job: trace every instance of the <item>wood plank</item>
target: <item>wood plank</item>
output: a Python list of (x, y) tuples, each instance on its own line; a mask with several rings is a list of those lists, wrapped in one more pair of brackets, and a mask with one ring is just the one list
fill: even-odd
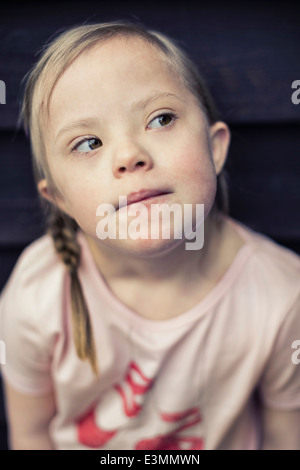
[(49, 37), (59, 29), (86, 21), (96, 22), (122, 18), (139, 20), (154, 28), (161, 30), (175, 38), (188, 50), (203, 72), (224, 118), (231, 123), (300, 122), (300, 107), (293, 104), (291, 100), (292, 91), (291, 86), (294, 80), (300, 79), (300, 30), (299, 26), (300, 4), (287, 7), (286, 2), (277, 2), (272, 6), (254, 2), (247, 8), (234, 2), (223, 3), (213, 2), (202, 7), (199, 3), (174, 3), (172, 10), (165, 5), (159, 4), (159, 11), (155, 3), (147, 4), (136, 2), (117, 2), (113, 5), (87, 1), (83, 12), (81, 3), (75, 2), (66, 15), (64, 4), (54, 2), (53, 8), (47, 4), (7, 5), (2, 20), (0, 30), (0, 79), (5, 81), (7, 88), (7, 105), (0, 106), (0, 129), (14, 128), (18, 111), (18, 104), (20, 97), (20, 85), (22, 78), (37, 58), (35, 55)]

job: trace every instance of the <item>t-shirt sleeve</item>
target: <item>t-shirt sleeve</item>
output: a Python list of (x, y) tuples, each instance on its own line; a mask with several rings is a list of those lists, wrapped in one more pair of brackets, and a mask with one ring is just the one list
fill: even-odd
[(275, 339), (271, 354), (265, 368), (260, 384), (260, 395), (264, 404), (269, 407), (285, 410), (300, 409), (300, 364), (298, 359), (300, 356), (297, 351), (300, 347), (300, 292), (296, 298), (281, 324), (279, 330)]
[(0, 336), (2, 349), (1, 368), (1, 373), (5, 381), (20, 392), (35, 395), (47, 394), (52, 389), (51, 372), (51, 349), (49, 339), (46, 334), (46, 327), (39, 304), (40, 303), (39, 280), (30, 278), (21, 264), (16, 267), (0, 297)]

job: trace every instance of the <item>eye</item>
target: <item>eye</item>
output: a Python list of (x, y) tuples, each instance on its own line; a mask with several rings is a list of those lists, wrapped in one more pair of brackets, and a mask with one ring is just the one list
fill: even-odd
[(73, 147), (72, 151), (76, 151), (82, 153), (87, 153), (93, 150), (100, 148), (102, 145), (102, 141), (95, 137), (91, 137), (93, 138), (86, 138), (82, 140)]
[(157, 128), (164, 127), (169, 125), (172, 124), (176, 117), (172, 114), (163, 114), (159, 116), (158, 116), (151, 121), (148, 125), (147, 127), (152, 129)]

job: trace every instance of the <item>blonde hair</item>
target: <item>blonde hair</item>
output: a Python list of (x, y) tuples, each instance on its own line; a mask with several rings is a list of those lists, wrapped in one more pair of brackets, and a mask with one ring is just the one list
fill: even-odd
[[(61, 75), (79, 55), (100, 42), (105, 42), (117, 37), (123, 38), (130, 37), (135, 37), (143, 40), (154, 47), (168, 64), (182, 79), (187, 88), (196, 96), (210, 126), (219, 119), (219, 115), (206, 85), (195, 65), (182, 49), (165, 35), (147, 29), (142, 25), (124, 21), (95, 24), (88, 24), (72, 28), (64, 32), (45, 46), (42, 56), (25, 77), (26, 83), (20, 116), (23, 121), (25, 132), (30, 138), (34, 172), (36, 181), (46, 178), (50, 189), (55, 194), (59, 193), (52, 178), (47, 161), (43, 131), (48, 118), (48, 108), (52, 92)], [(88, 310), (81, 287), (77, 271), (80, 261), (80, 249), (76, 236), (77, 225), (75, 221), (62, 212), (56, 207), (51, 205), (48, 220), (48, 230), (52, 237), (56, 251), (70, 273), (71, 283), (71, 299), (74, 339), (77, 353), (80, 359), (88, 359), (95, 373), (98, 369), (93, 333)], [(217, 202), (221, 208), (226, 209), (226, 192), (222, 175), (218, 176)]]

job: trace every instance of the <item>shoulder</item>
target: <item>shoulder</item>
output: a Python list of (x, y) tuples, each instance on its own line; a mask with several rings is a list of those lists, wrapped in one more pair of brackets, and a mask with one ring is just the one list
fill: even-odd
[(64, 267), (56, 253), (51, 237), (49, 235), (46, 235), (36, 240), (23, 250), (1, 294), (0, 301), (0, 311), (1, 317), (5, 317), (7, 322), (17, 325), (22, 321), (22, 325), (31, 323), (36, 325), (41, 325), (46, 318), (50, 310), (54, 311), (57, 310), (57, 305), (61, 298), (63, 288), (65, 273)]
[(243, 277), (246, 281), (253, 296), (257, 296), (261, 304), (274, 305), (287, 309), (292, 306), (300, 295), (300, 285), (299, 281), (300, 273), (300, 255), (285, 247), (280, 245), (270, 238), (247, 227), (240, 223), (230, 219), (229, 221), (236, 230), (239, 235), (244, 241), (243, 250), (247, 252), (246, 260), (243, 267)]
[(234, 226), (240, 236), (244, 240), (245, 244), (252, 248), (252, 255), (251, 259), (255, 262), (259, 264), (262, 272), (267, 271), (276, 273), (279, 275), (286, 276), (293, 275), (300, 272), (300, 256), (291, 250), (279, 244), (269, 237), (254, 230), (242, 224), (231, 219), (231, 222)]
[(45, 235), (28, 246), (21, 254), (1, 294), (0, 301), (0, 325), (1, 337), (6, 347), (6, 363), (2, 370), (3, 374), (13, 387), (25, 393), (35, 394), (48, 392), (51, 388), (50, 365), (54, 345), (63, 328), (63, 306), (65, 269), (55, 252), (50, 236)]
[(61, 276), (64, 270), (64, 267), (55, 251), (55, 249), (51, 238), (49, 235), (45, 235), (33, 242), (23, 250), (17, 261), (5, 287), (4, 292), (12, 286), (12, 285), (22, 287), (26, 290), (35, 286), (42, 287), (44, 283), (56, 276)]
[(13, 272), (22, 271), (22, 274), (26, 272), (29, 276), (40, 273), (46, 268), (50, 268), (56, 264), (57, 264), (58, 258), (56, 254), (53, 242), (50, 236), (46, 234), (34, 241), (24, 249), (18, 259)]

